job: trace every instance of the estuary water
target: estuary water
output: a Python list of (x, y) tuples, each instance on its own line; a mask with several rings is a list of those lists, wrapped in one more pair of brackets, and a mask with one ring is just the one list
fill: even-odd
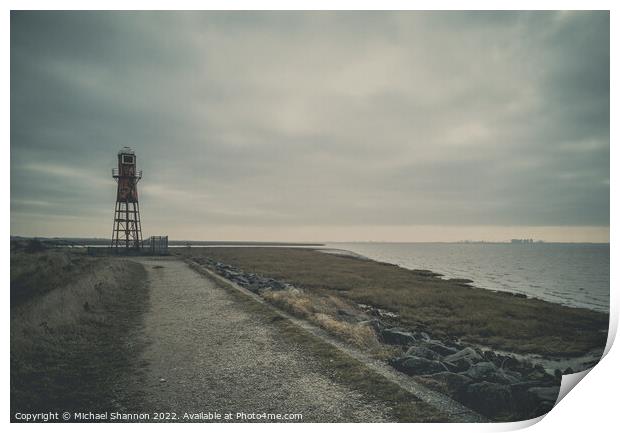
[(473, 280), (473, 285), (487, 289), (525, 294), (529, 296), (573, 307), (581, 307), (603, 312), (609, 312), (610, 274), (610, 244), (574, 244), (552, 243), (519, 244), (437, 243), (328, 243), (326, 247), (351, 251), (374, 260), (395, 264), (408, 269), (426, 269), (443, 274), (445, 278), (465, 278)]

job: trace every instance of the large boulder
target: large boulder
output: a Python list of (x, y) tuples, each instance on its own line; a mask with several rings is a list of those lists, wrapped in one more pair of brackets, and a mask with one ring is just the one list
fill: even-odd
[(538, 385), (538, 383), (534, 381), (521, 381), (523, 382), (518, 382), (510, 384), (510, 387), (514, 397), (523, 400), (527, 398), (529, 389)]
[(519, 382), (521, 378), (517, 373), (505, 371), (499, 368), (490, 362), (480, 362), (471, 366), (464, 374), (476, 381), (481, 381), (494, 382), (502, 384), (510, 384)]
[(440, 360), (441, 356), (436, 352), (426, 347), (420, 346), (411, 346), (407, 351), (405, 355), (408, 356), (415, 356), (431, 360)]
[(472, 348), (468, 347), (464, 349), (451, 355), (445, 356), (444, 361), (448, 363), (453, 364), (457, 367), (457, 371), (463, 371), (467, 370), (474, 364), (483, 360), (483, 358)]
[(273, 279), (269, 279), (266, 284), (266, 286), (270, 287), (273, 290), (282, 290), (285, 288), (284, 284), (278, 281)]
[(416, 332), (416, 337), (417, 337), (422, 340), (427, 341), (431, 341), (431, 339), (428, 333), (422, 331), (417, 333)]
[(559, 386), (552, 386), (550, 387), (532, 387), (528, 389), (528, 393), (530, 397), (539, 402), (544, 401), (555, 403), (558, 397), (560, 388)]
[(475, 380), (481, 381), (486, 380), (497, 374), (498, 368), (493, 363), (489, 362), (481, 362), (476, 365), (471, 366), (465, 373), (468, 376)]
[(556, 385), (559, 381), (552, 375), (546, 372), (546, 371), (540, 364), (536, 364), (532, 369), (523, 373), (524, 377), (529, 380), (536, 381), (540, 382), (542, 384), (551, 386), (552, 385)]
[(492, 362), (497, 365), (500, 366), (502, 365), (502, 360), (499, 355), (496, 352), (489, 350), (482, 352), (483, 359), (487, 361)]
[(381, 334), (381, 332), (385, 327), (385, 326), (379, 319), (373, 318), (371, 319), (358, 322), (358, 325), (364, 326), (368, 326), (374, 329), (377, 333)]
[(388, 344), (396, 345), (409, 346), (416, 342), (416, 339), (413, 334), (401, 328), (391, 328), (387, 329), (383, 329), (381, 332), (381, 336), (384, 342)]
[(523, 419), (536, 417), (534, 416), (530, 416), (539, 403), (531, 397), (528, 391), (530, 388), (538, 386), (538, 383), (534, 381), (522, 381), (520, 382), (509, 384), (513, 398), (513, 402), (515, 403), (515, 415)]
[(527, 401), (531, 409), (528, 417), (534, 418), (548, 413), (554, 406), (557, 400), (560, 387), (558, 386), (551, 386), (549, 387), (533, 387), (528, 389), (527, 394)]
[(397, 358), (392, 361), (392, 365), (398, 370), (410, 375), (423, 375), (447, 371), (446, 367), (441, 362), (430, 360), (416, 356), (404, 356), (406, 357)]
[(469, 384), (458, 397), (461, 402), (467, 406), (483, 414), (492, 418), (500, 417), (503, 415), (511, 414), (513, 410), (513, 401), (511, 391), (509, 386), (501, 384), (484, 381), (475, 383)]
[(523, 370), (525, 368), (524, 363), (520, 361), (516, 358), (514, 356), (508, 355), (504, 355), (506, 356), (500, 356), (498, 360), (503, 368), (506, 368), (515, 371)]
[(463, 368), (455, 364), (449, 362), (443, 361), (441, 362), (447, 367), (448, 371), (455, 373), (459, 373), (461, 374), (468, 369), (470, 365), (469, 366), (468, 364), (466, 368)]
[(435, 340), (431, 340), (429, 341), (425, 341), (421, 342), (422, 345), (436, 352), (442, 356), (448, 356), (456, 353), (458, 349), (451, 347), (447, 346), (439, 341)]
[(245, 277), (241, 276), (235, 276), (234, 278), (230, 278), (238, 284), (243, 286), (247, 286), (251, 284), (250, 283)]
[(463, 393), (467, 387), (474, 381), (470, 378), (463, 375), (445, 371), (442, 372), (426, 375), (420, 378), (423, 383), (441, 392), (456, 398)]

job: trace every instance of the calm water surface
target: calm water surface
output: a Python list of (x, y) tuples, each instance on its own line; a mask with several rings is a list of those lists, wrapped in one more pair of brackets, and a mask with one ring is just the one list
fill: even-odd
[(476, 286), (489, 289), (519, 293), (553, 302), (575, 307), (583, 307), (604, 312), (609, 312), (610, 270), (610, 253), (609, 244), (474, 244), (422, 243), (329, 243), (327, 247), (348, 250), (375, 260), (391, 263), (410, 269), (428, 269), (442, 274), (448, 278), (467, 278), (473, 280)]

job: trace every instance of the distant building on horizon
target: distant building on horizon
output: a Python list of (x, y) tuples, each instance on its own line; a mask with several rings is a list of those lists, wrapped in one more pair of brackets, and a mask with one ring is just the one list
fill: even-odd
[(534, 242), (534, 240), (530, 238), (528, 239), (511, 239), (511, 244), (533, 244)]

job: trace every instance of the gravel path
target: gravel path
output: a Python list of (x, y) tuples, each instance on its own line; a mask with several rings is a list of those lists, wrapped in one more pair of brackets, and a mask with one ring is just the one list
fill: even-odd
[(184, 413), (232, 413), (235, 422), (237, 413), (302, 414), (304, 422), (368, 422), (391, 421), (390, 409), (381, 402), (369, 401), (358, 392), (332, 381), (313, 358), (298, 348), (290, 347), (278, 336), (278, 322), (272, 323), (257, 313), (247, 312), (229, 292), (191, 269), (185, 262), (171, 258), (136, 258), (147, 269), (149, 281), (151, 307), (145, 318), (145, 332), (148, 346), (143, 356), (147, 372), (143, 391), (145, 408), (159, 412), (175, 412), (182, 421)]

